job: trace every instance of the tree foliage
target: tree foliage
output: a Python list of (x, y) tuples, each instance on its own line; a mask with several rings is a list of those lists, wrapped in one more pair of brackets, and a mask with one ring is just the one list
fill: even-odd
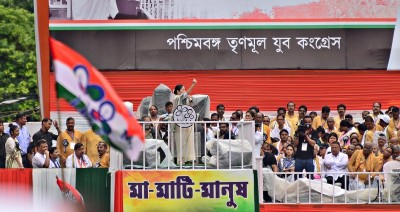
[(0, 4), (6, 7), (17, 9), (24, 9), (32, 13), (34, 12), (34, 0), (0, 0)]
[[(34, 29), (34, 18), (33, 14), (24, 9), (11, 8), (0, 5), (0, 102), (7, 100), (23, 97), (28, 97), (28, 99), (11, 104), (4, 104), (0, 105), (0, 116), (8, 122), (18, 112), (24, 112), (33, 110), (37, 110), (39, 106), (36, 67), (35, 42)], [(34, 120), (40, 119), (39, 113), (35, 112), (29, 116)]]

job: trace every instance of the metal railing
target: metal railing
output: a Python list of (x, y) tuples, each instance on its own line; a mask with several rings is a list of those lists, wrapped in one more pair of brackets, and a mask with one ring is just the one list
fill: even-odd
[(71, 19), (71, 1), (73, 0), (49, 0), (49, 6), (50, 10), (59, 9), (66, 10), (67, 12), (67, 18)]
[(174, 0), (140, 0), (140, 9), (146, 14), (149, 19), (172, 19), (176, 13), (177, 12), (174, 8)]
[[(268, 192), (269, 202), (265, 203), (294, 204), (363, 204), (367, 203), (380, 204), (400, 204), (400, 170), (394, 171), (388, 173), (378, 172), (350, 172), (334, 173), (339, 175), (344, 174), (344, 186), (339, 183), (328, 184), (325, 178), (315, 179), (309, 179), (304, 176), (315, 176), (317, 173), (320, 177), (326, 174), (332, 175), (332, 173), (322, 172), (273, 172), (267, 169), (263, 169), (263, 179), (261, 183), (264, 192)], [(384, 174), (386, 176), (385, 180), (381, 181)], [(359, 180), (361, 178), (366, 180)]]
[[(113, 163), (113, 158), (121, 158), (115, 150), (111, 152), (111, 164), (114, 164), (112, 169), (194, 169), (237, 169), (256, 168), (255, 163), (255, 156), (259, 155), (259, 150), (256, 152), (255, 143), (255, 129), (254, 122), (250, 121), (233, 122), (229, 121), (221, 121), (213, 122), (197, 121), (191, 122), (193, 125), (187, 128), (181, 127), (176, 124), (188, 122), (164, 121), (157, 122), (140, 122), (143, 126), (143, 132), (146, 136), (151, 138), (146, 139), (140, 157), (138, 161), (131, 161), (124, 157), (122, 165), (120, 160), (119, 164)], [(229, 123), (228, 133), (229, 133), (228, 139), (223, 139), (219, 138), (207, 139), (208, 129), (204, 126), (211, 123), (217, 125), (213, 128), (219, 130), (221, 123)], [(163, 127), (169, 133), (163, 136), (158, 133), (154, 133), (150, 137), (148, 130), (146, 133), (146, 126), (154, 125), (155, 129)], [(238, 131), (238, 135), (235, 139), (230, 129), (237, 123)]]

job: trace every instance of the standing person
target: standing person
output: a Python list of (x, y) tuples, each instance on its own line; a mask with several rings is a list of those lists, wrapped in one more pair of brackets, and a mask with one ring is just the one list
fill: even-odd
[(295, 103), (292, 101), (291, 101), (287, 103), (287, 113), (285, 117), (286, 120), (290, 122), (291, 126), (293, 127), (292, 130), (293, 132), (297, 130), (296, 126), (299, 119), (299, 115), (297, 114), (295, 114)]
[(283, 115), (278, 115), (276, 119), (276, 121), (277, 125), (276, 125), (270, 130), (270, 134), (271, 138), (275, 138), (280, 139), (280, 132), (284, 129), (288, 132), (288, 136), (291, 135), (291, 128), (287, 125), (285, 125), (285, 120)]
[(233, 122), (230, 131), (231, 129), (231, 132), (236, 138), (239, 134), (239, 129), (237, 125), (238, 125), (238, 121), (240, 121), (240, 116), (237, 112), (233, 112), (230, 118), (230, 122), (231, 121)]
[(340, 128), (340, 124), (339, 122), (339, 127), (336, 127), (336, 125), (335, 121), (333, 117), (328, 117), (327, 122), (328, 128), (325, 129), (325, 132), (330, 134), (331, 133), (337, 133), (335, 134), (340, 135), (340, 133), (338, 129)]
[(32, 163), (33, 168), (49, 168), (50, 164), (50, 157), (48, 149), (47, 141), (43, 139), (39, 139), (36, 144), (37, 150), (36, 154), (33, 156)]
[(221, 121), (226, 121), (225, 117), (224, 116), (225, 110), (225, 106), (222, 104), (218, 104), (216, 108), (218, 116), (218, 120)]
[(304, 117), (307, 113), (307, 107), (305, 105), (301, 105), (300, 107), (299, 105), (298, 112), (298, 121), (297, 121), (295, 126), (293, 126), (295, 130), (295, 132), (297, 131), (299, 124), (300, 126), (302, 122)]
[(389, 127), (394, 130), (395, 135), (397, 136), (400, 135), (396, 132), (400, 129), (400, 123), (399, 108), (395, 106), (395, 107), (392, 108), (392, 118), (391, 118), (389, 123)]
[(4, 132), (4, 124), (3, 120), (0, 119), (0, 168), (5, 168), (6, 162), (6, 151), (5, 146), (6, 142), (9, 137), (9, 135)]
[(160, 116), (158, 114), (158, 109), (155, 105), (151, 105), (149, 108), (149, 112), (151, 121), (154, 129), (157, 130), (158, 126), (158, 124), (157, 122), (161, 121), (160, 120)]
[[(278, 120), (278, 116), (282, 116), (283, 120), (284, 128), (288, 130), (289, 134), (289, 136), (293, 136), (294, 132), (294, 126), (292, 126), (291, 122), (289, 122), (286, 118), (286, 109), (283, 107), (281, 107), (277, 109), (277, 114), (276, 119), (271, 122), (270, 125), (271, 132), (276, 128), (278, 128), (278, 124), (279, 124)], [(279, 138), (279, 132), (278, 130), (278, 134), (277, 138)], [(272, 133), (271, 136), (273, 139)]]
[(338, 141), (340, 144), (340, 146), (346, 149), (350, 144), (350, 135), (355, 132), (355, 131), (352, 124), (348, 121), (346, 120), (342, 120), (340, 123), (340, 131), (341, 133), (339, 137)]
[(372, 108), (373, 113), (368, 115), (373, 118), (374, 124), (377, 125), (379, 124), (379, 116), (381, 113), (381, 103), (379, 102), (374, 102), (373, 105), (373, 110)]
[(165, 103), (165, 105), (166, 113), (161, 116), (161, 119), (162, 117), (164, 121), (168, 121), (172, 120), (173, 107), (173, 103), (169, 101)]
[(323, 106), (321, 110), (321, 115), (314, 118), (312, 124), (312, 128), (315, 130), (320, 126), (324, 128), (324, 129), (328, 128), (327, 121), (328, 118), (330, 113), (330, 108), (327, 106)]
[(61, 168), (61, 166), (58, 160), (59, 159), (59, 155), (58, 151), (56, 147), (50, 147), (49, 150), (50, 159), (50, 163), (49, 168)]
[[(279, 159), (278, 163), (278, 167), (280, 172), (294, 172), (295, 168), (295, 159), (293, 158), (295, 153), (293, 144), (292, 146), (291, 144), (287, 145), (285, 153), (283, 157)], [(287, 176), (289, 176), (288, 174)]]
[(97, 162), (92, 166), (95, 168), (109, 168), (110, 164), (110, 157), (108, 153), (107, 152), (108, 147), (104, 141), (100, 141), (98, 144), (98, 158)]
[(92, 166), (92, 164), (90, 160), (87, 155), (84, 154), (85, 151), (82, 143), (76, 143), (78, 144), (74, 145), (74, 153), (68, 156), (68, 157), (66, 160), (66, 168), (91, 168)]
[(81, 141), (82, 133), (79, 131), (74, 129), (75, 123), (74, 119), (72, 117), (68, 117), (70, 118), (67, 118), (66, 123), (67, 129), (58, 136), (57, 143), (57, 148), (60, 155), (60, 160), (62, 167), (65, 167), (66, 158), (70, 155), (74, 153), (74, 148), (77, 143), (81, 143)]
[(34, 145), (36, 145), (39, 140), (42, 139), (46, 140), (47, 142), (48, 147), (52, 147), (53, 145), (53, 140), (57, 140), (58, 136), (59, 135), (55, 135), (51, 132), (49, 132), (49, 130), (51, 127), (53, 123), (58, 132), (58, 134), (61, 134), (58, 123), (57, 121), (52, 121), (52, 119), (48, 118), (44, 118), (42, 121), (42, 126), (40, 130), (34, 134), (32, 138)]
[(391, 139), (396, 137), (395, 132), (394, 134), (394, 130), (391, 126), (390, 128), (390, 117), (387, 115), (380, 115), (379, 118), (379, 124), (382, 128), (382, 130), (386, 137), (386, 140), (389, 141)]
[[(176, 151), (176, 155), (178, 159), (178, 164), (180, 164), (191, 161), (195, 160), (195, 150), (193, 137), (194, 133), (194, 129), (193, 126), (186, 128), (182, 128), (175, 124), (174, 141)], [(197, 79), (193, 79), (191, 85), (187, 91), (184, 86), (180, 84), (176, 85), (174, 91), (175, 95), (173, 99), (174, 110), (179, 105), (189, 105), (192, 103), (192, 99), (190, 95), (192, 91), (197, 83)], [(182, 141), (182, 143), (179, 142)], [(182, 157), (182, 162), (181, 160)]]
[(343, 120), (345, 120), (346, 106), (343, 104), (339, 104), (337, 107), (338, 117), (337, 115), (334, 119), (335, 125), (336, 128), (340, 128), (340, 122)]
[[(288, 143), (289, 132), (285, 129), (282, 129), (279, 133), (280, 137), (280, 141), (272, 144), (277, 148), (279, 154), (283, 153), (282, 152), (283, 147)], [(293, 153), (294, 155), (294, 152)], [(294, 169), (294, 166), (293, 167)]]
[(19, 135), (20, 131), (19, 127), (13, 124), (9, 124), (10, 136), (7, 140), (5, 145), (6, 155), (6, 168), (24, 168), (22, 158), (20, 146), (18, 141), (17, 138)]
[[(312, 120), (310, 116), (304, 116), (303, 121), (304, 129), (298, 128), (298, 136), (294, 140), (294, 145), (297, 149), (295, 155), (296, 160), (295, 167), (295, 172), (302, 172), (305, 168), (306, 172), (313, 172), (314, 170), (313, 157), (314, 159), (314, 144), (315, 146), (318, 139), (318, 135), (317, 131), (313, 130), (311, 126)], [(310, 174), (309, 177), (313, 178), (313, 175)], [(297, 180), (297, 176), (296, 177)]]
[(19, 136), (16, 137), (19, 143), (19, 147), (21, 151), (22, 162), (24, 167), (30, 167), (28, 161), (27, 156), (29, 144), (31, 143), (31, 137), (26, 126), (25, 127), (27, 120), (26, 115), (22, 113), (18, 113), (16, 116), (15, 121), (13, 124), (19, 128)]
[[(379, 131), (378, 126), (374, 124), (374, 122), (373, 117), (369, 116), (367, 116), (366, 118), (365, 116), (365, 121), (364, 123), (367, 129), (364, 133), (362, 139), (361, 143), (363, 146), (365, 142), (373, 142), (374, 134), (377, 131)], [(380, 125), (379, 128), (381, 128)]]

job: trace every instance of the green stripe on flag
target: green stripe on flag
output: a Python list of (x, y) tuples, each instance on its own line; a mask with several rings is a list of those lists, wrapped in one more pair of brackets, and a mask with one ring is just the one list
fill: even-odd
[[(62, 86), (61, 84), (57, 83), (56, 82), (57, 96), (58, 98), (62, 98), (69, 102), (76, 100), (77, 97), (69, 91)], [(122, 150), (118, 147), (106, 136), (101, 136), (105, 142), (112, 146), (114, 148), (122, 152)], [(76, 108), (78, 111), (86, 107), (83, 103), (84, 102), (80, 102), (76, 107)], [(100, 127), (98, 125), (94, 124), (92, 127), (93, 131), (98, 132), (100, 131)]]
[(69, 102), (74, 99), (76, 98), (76, 96), (62, 86), (61, 84), (57, 83), (56, 84), (57, 97), (59, 98), (62, 98), (68, 101)]
[(86, 169), (80, 168), (82, 169), (76, 169), (76, 189), (80, 192), (83, 197), (86, 207), (86, 211), (105, 212), (110, 212), (110, 184), (107, 184), (107, 178), (108, 168), (96, 168)]

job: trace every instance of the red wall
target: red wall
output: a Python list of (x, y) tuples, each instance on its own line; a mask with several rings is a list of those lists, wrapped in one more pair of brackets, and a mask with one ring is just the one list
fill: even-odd
[[(384, 110), (390, 105), (400, 106), (399, 89), (400, 72), (390, 72), (382, 70), (257, 70), (212, 70), (208, 71), (104, 71), (103, 73), (123, 100), (133, 102), (135, 111), (144, 97), (152, 95), (153, 90), (162, 82), (173, 89), (176, 84), (183, 83), (187, 89), (190, 85), (192, 78), (196, 78), (198, 82), (192, 94), (208, 94), (211, 99), (211, 110), (215, 110), (216, 104), (223, 103), (228, 111), (235, 110), (239, 108), (245, 110), (253, 105), (257, 105), (263, 111), (274, 111), (281, 106), (286, 106), (287, 102), (291, 100), (295, 102), (297, 106), (304, 104), (308, 106), (309, 111), (313, 110), (320, 111), (322, 106), (327, 105), (335, 109), (338, 104), (342, 103), (346, 104), (349, 110), (371, 110), (373, 101), (380, 101)], [(57, 111), (54, 84), (54, 74), (51, 73), (50, 99), (51, 111)], [(69, 111), (75, 110), (64, 101), (60, 101), (60, 110)]]

